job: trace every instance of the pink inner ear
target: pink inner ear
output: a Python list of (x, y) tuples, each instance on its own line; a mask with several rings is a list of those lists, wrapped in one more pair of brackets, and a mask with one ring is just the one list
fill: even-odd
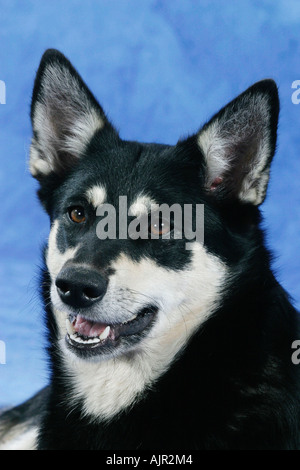
[(214, 190), (223, 182), (223, 178), (221, 177), (216, 177), (211, 184), (210, 189), (211, 190), (213, 191)]

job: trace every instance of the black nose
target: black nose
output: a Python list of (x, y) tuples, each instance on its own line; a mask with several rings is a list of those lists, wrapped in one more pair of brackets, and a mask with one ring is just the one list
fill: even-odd
[(92, 306), (95, 303), (102, 299), (105, 294), (107, 287), (107, 281), (96, 271), (78, 267), (67, 267), (62, 269), (56, 280), (56, 285), (59, 296), (64, 303), (75, 308), (84, 308)]

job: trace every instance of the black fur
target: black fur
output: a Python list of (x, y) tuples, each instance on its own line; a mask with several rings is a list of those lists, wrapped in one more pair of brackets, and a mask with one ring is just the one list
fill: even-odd
[[(57, 241), (62, 252), (84, 238), (86, 243), (76, 256), (76, 263), (84, 262), (94, 266), (101, 266), (101, 273), (109, 279), (109, 264), (122, 252), (133, 259), (150, 258), (160, 266), (178, 272), (190, 264), (191, 253), (185, 249), (185, 240), (107, 240), (100, 242), (90, 235), (95, 232), (96, 219), (86, 206), (89, 217), (88, 224), (75, 230), (66, 216), (67, 207), (86, 204), (82, 197), (85, 189), (93, 184), (106, 183), (108, 202), (116, 205), (118, 196), (126, 194), (130, 203), (140, 192), (144, 192), (160, 203), (205, 204), (205, 248), (224, 262), (228, 267), (230, 275), (223, 288), (222, 301), (212, 316), (208, 318), (169, 369), (138, 402), (107, 422), (99, 423), (83, 415), (80, 403), (75, 406), (71, 399), (72, 391), (56, 346), (57, 328), (49, 300), (50, 278), (45, 266), (42, 282), (48, 332), (48, 345), (51, 368), (51, 380), (44, 400), (38, 444), (38, 449), (174, 449), (296, 449), (300, 447), (299, 413), (300, 409), (299, 368), (291, 359), (293, 341), (299, 337), (298, 314), (292, 305), (288, 296), (277, 282), (271, 270), (271, 256), (265, 247), (260, 211), (256, 205), (239, 200), (238, 195), (242, 179), (248, 170), (249, 160), (242, 166), (245, 141), (232, 162), (234, 169), (229, 169), (215, 192), (206, 187), (207, 162), (198, 145), (198, 133), (172, 146), (122, 141), (105, 117), (105, 128), (96, 133), (82, 156), (71, 168), (38, 177), (41, 184), (39, 195), (52, 220), (59, 218), (62, 222)], [(225, 110), (235, 113), (242, 101), (259, 93), (266, 97), (270, 106), (267, 127), (270, 151), (264, 170), (269, 167), (275, 150), (278, 113), (279, 109), (276, 85), (271, 81), (265, 81), (257, 84), (220, 111), (203, 129), (207, 128), (215, 119), (222, 120)], [(33, 117), (36, 102), (40, 99), (40, 89), (46, 64), (56, 61), (69, 69), (77, 78), (77, 73), (61, 54), (49, 50), (44, 57), (36, 79), (32, 108)], [(88, 96), (93, 106), (99, 106), (88, 90)], [(79, 86), (86, 88), (81, 80)]]

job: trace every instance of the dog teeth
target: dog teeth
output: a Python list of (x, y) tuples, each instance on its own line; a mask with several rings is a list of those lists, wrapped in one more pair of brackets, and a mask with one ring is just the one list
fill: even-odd
[(100, 341), (101, 340), (97, 337), (93, 338), (89, 338), (87, 341), (83, 341), (89, 343), (87, 344), (99, 343)]
[(86, 339), (84, 339), (78, 335), (76, 334), (71, 334), (70, 337), (73, 341), (80, 343), (87, 344), (99, 343), (100, 342), (100, 338), (98, 337)]
[(67, 317), (66, 322), (66, 327), (67, 331), (70, 336), (74, 334), (75, 331), (71, 323)]
[(133, 316), (124, 322), (122, 323), (125, 324), (129, 323), (133, 321), (137, 318), (137, 315), (135, 315)]
[(67, 332), (72, 340), (78, 343), (87, 344), (92, 344), (99, 343), (102, 341), (106, 340), (109, 335), (111, 330), (110, 326), (107, 326), (100, 336), (95, 337), (91, 337), (86, 339), (81, 336), (76, 332), (75, 331), (71, 324), (67, 319), (66, 324)]
[(110, 326), (107, 326), (103, 332), (102, 332), (100, 336), (99, 335), (100, 340), (104, 340), (109, 336), (110, 330)]

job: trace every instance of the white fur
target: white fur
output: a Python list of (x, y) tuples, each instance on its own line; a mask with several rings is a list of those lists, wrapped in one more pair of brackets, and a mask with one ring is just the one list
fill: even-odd
[[(257, 164), (252, 166), (247, 178), (244, 179), (242, 188), (240, 192), (240, 199), (254, 204), (254, 205), (258, 205), (262, 203), (264, 199), (269, 179), (270, 171), (270, 167), (266, 167), (267, 161), (270, 154), (270, 150), (267, 142), (263, 142), (259, 152), (259, 156)], [(253, 183), (256, 185), (253, 187)]]
[(36, 450), (38, 431), (38, 427), (31, 427), (26, 425), (26, 424), (15, 426), (13, 427), (12, 431), (9, 431), (2, 442), (0, 442), (0, 450)]
[[(262, 202), (264, 198), (269, 177), (269, 170), (267, 164), (271, 151), (269, 143), (270, 139), (268, 127), (270, 118), (270, 106), (267, 97), (262, 94), (256, 94), (250, 98), (246, 96), (242, 99), (236, 112), (232, 112), (230, 105), (221, 118), (217, 117), (200, 132), (198, 138), (198, 144), (205, 158), (207, 165), (207, 187), (209, 188), (215, 178), (220, 177), (230, 171), (232, 165), (238, 165), (243, 163), (235, 160), (235, 149), (241, 143), (253, 140), (257, 140), (258, 146), (256, 153), (253, 157), (246, 174), (243, 179), (239, 197), (243, 201), (248, 202), (258, 205)], [(243, 159), (243, 155), (239, 157)]]
[(40, 158), (40, 154), (36, 148), (32, 145), (30, 150), (30, 154), (29, 167), (31, 174), (35, 177), (39, 174), (47, 175), (51, 173), (54, 170), (52, 166), (50, 161)]
[(89, 203), (93, 205), (96, 210), (99, 206), (101, 206), (106, 201), (106, 197), (107, 197), (105, 188), (101, 185), (95, 185), (87, 190), (85, 194), (87, 199)]
[(86, 114), (80, 117), (73, 122), (71, 128), (72, 135), (65, 138), (64, 145), (64, 150), (76, 156), (80, 156), (83, 152), (85, 148), (89, 143), (95, 132), (102, 129), (104, 125), (104, 121), (101, 119), (96, 111), (91, 108)]
[[(226, 271), (225, 265), (216, 257), (208, 253), (202, 245), (194, 243), (192, 263), (182, 271), (177, 272), (160, 267), (151, 260), (144, 259), (137, 263), (122, 255), (112, 266), (117, 270), (110, 282), (111, 289), (115, 289), (115, 293), (122, 288), (126, 288), (126, 294), (131, 293), (131, 308), (141, 308), (142, 298), (145, 305), (150, 300), (160, 305), (157, 321), (149, 333), (131, 353), (98, 362), (90, 362), (79, 359), (67, 350), (63, 338), (60, 345), (65, 361), (66, 372), (73, 385), (73, 401), (83, 400), (85, 413), (92, 419), (108, 419), (135, 402), (143, 392), (153, 384), (170, 366), (177, 354), (183, 349), (191, 335), (213, 312), (218, 306), (221, 288)], [(118, 300), (123, 295), (113, 295), (116, 311), (118, 308)]]
[(158, 205), (154, 200), (147, 196), (140, 194), (131, 205), (129, 208), (128, 213), (130, 216), (139, 217), (142, 215), (146, 215), (151, 210), (157, 209)]
[(58, 65), (48, 64), (42, 79), (41, 91), (38, 100), (35, 104), (32, 125), (36, 135), (32, 140), (29, 167), (33, 176), (42, 175), (47, 175), (53, 171), (57, 171), (65, 165), (59, 154), (69, 154), (75, 159), (80, 158), (95, 132), (103, 128), (104, 121), (98, 108), (92, 105), (87, 95), (80, 85), (78, 81), (67, 68)]
[(52, 226), (49, 237), (48, 242), (48, 246), (46, 258), (46, 262), (52, 281), (56, 281), (55, 280), (57, 276), (64, 265), (68, 260), (73, 259), (79, 247), (73, 248), (68, 248), (65, 252), (61, 253), (57, 245), (57, 235), (59, 227), (59, 223), (58, 220), (55, 220)]
[[(79, 247), (67, 249), (65, 252), (61, 253), (57, 246), (57, 235), (59, 227), (59, 223), (58, 220), (55, 220), (52, 226), (49, 237), (48, 242), (48, 247), (46, 257), (46, 262), (49, 272), (51, 280), (51, 299), (53, 304), (60, 303), (59, 298), (55, 284), (55, 281), (57, 276), (67, 261), (73, 259)], [(57, 309), (57, 322), (62, 328), (66, 328), (65, 327), (66, 312)]]
[(208, 169), (207, 180), (207, 186), (210, 186), (214, 179), (224, 174), (228, 170), (229, 166), (229, 161), (226, 154), (226, 149), (228, 145), (228, 141), (220, 135), (220, 126), (218, 121), (215, 121), (207, 128), (201, 132), (198, 138), (198, 144), (206, 160)]

